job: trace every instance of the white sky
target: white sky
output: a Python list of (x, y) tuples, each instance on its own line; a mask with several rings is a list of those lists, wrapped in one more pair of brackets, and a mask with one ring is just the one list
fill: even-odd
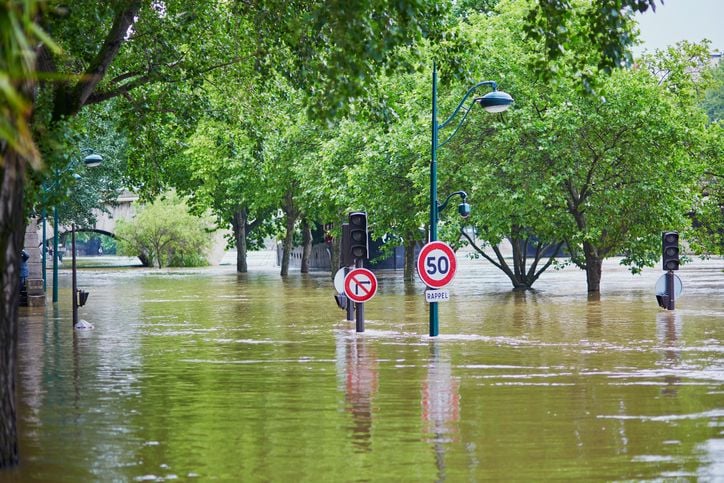
[(639, 53), (644, 50), (652, 51), (656, 49), (662, 49), (679, 41), (686, 40), (697, 42), (706, 39), (711, 41), (712, 51), (724, 52), (724, 0), (665, 0), (663, 6), (660, 0), (656, 0), (657, 7), (655, 12), (650, 11), (638, 16), (639, 25), (641, 32), (641, 39), (644, 43), (633, 51)]

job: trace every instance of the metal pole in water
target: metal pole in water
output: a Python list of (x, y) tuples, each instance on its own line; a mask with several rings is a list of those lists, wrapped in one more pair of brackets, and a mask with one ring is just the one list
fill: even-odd
[(675, 310), (675, 283), (674, 272), (670, 269), (666, 274), (666, 285), (667, 299), (666, 297), (667, 305), (667, 310)]
[(71, 226), (72, 240), (71, 248), (72, 252), (72, 319), (73, 327), (75, 327), (78, 321), (77, 285), (76, 262), (76, 247), (75, 226), (74, 224)]
[[(346, 301), (347, 301), (346, 310), (346, 319), (347, 321), (351, 321), (355, 320), (354, 309), (354, 302), (350, 299), (347, 296)], [(349, 267), (345, 267), (344, 269), (345, 277), (349, 272), (350, 271)]]
[[(356, 307), (356, 332), (360, 333), (364, 332), (364, 303), (355, 303)], [(355, 260), (355, 268), (363, 268), (363, 260), (359, 258)], [(351, 301), (348, 302), (351, 304)]]

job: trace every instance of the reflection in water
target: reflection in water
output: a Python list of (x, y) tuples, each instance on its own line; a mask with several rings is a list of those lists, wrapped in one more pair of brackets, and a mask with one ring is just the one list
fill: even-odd
[(452, 376), (452, 366), (447, 353), (442, 356), (439, 340), (432, 339), (429, 347), (430, 353), (427, 376), (422, 387), (422, 415), (427, 425), (427, 433), (431, 435), (429, 441), (433, 443), (436, 465), (438, 472), (438, 481), (444, 481), (446, 477), (445, 450), (447, 444), (457, 441), (459, 434), (458, 422), (460, 417), (460, 406), (459, 379)]
[(353, 424), (351, 428), (352, 442), (357, 452), (371, 452), (372, 403), (373, 398), (378, 389), (378, 362), (374, 350), (368, 347), (364, 336), (357, 336), (352, 332), (339, 331), (336, 335), (337, 347), (336, 351), (338, 374), (343, 380), (346, 406), (346, 410), (352, 414)]
[(663, 377), (667, 385), (661, 391), (663, 396), (677, 396), (677, 385), (681, 378), (676, 375), (676, 370), (680, 363), (680, 352), (679, 341), (681, 337), (682, 323), (681, 315), (673, 311), (659, 312), (656, 317), (656, 327), (657, 339), (663, 349), (663, 358), (662, 363), (665, 369), (670, 372)]

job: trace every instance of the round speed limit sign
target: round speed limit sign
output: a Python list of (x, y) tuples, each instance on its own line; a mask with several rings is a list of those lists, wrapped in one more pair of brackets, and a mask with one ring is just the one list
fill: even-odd
[(449, 284), (454, 277), (456, 270), (456, 260), (454, 252), (450, 246), (443, 242), (435, 241), (423, 246), (419, 254), (417, 261), (417, 270), (420, 278), (429, 288), (441, 288)]

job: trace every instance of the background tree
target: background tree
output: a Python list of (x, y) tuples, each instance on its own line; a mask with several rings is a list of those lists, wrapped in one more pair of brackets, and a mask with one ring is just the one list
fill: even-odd
[(173, 192), (170, 192), (147, 205), (141, 206), (132, 220), (118, 220), (116, 233), (118, 242), (118, 254), (128, 256), (137, 256), (145, 266), (155, 266), (159, 268), (171, 266), (198, 266), (207, 264), (206, 255), (211, 243), (210, 222), (190, 214), (187, 206), (183, 199)]
[(266, 219), (272, 211), (272, 201), (268, 195), (270, 180), (264, 177), (260, 168), (262, 162), (257, 144), (235, 121), (222, 118), (218, 119), (208, 118), (201, 121), (183, 153), (174, 157), (171, 162), (176, 166), (174, 184), (180, 192), (190, 197), (190, 202), (195, 212), (210, 209), (216, 217), (218, 226), (223, 227), (231, 226), (234, 245), (237, 251), (237, 273), (247, 273), (247, 248), (260, 245), (263, 236), (272, 233)]
[(310, 198), (302, 188), (302, 181), (307, 175), (307, 168), (315, 162), (323, 134), (320, 125), (309, 120), (303, 111), (292, 113), (298, 105), (290, 98), (287, 103), (268, 103), (279, 106), (268, 116), (267, 131), (264, 146), (264, 167), (261, 175), (274, 180), (270, 190), (272, 195), (277, 201), (283, 217), (281, 276), (287, 276), (289, 271), (289, 262), (294, 243), (294, 239), (297, 223), (304, 220), (308, 223), (315, 218), (314, 209)]
[(706, 91), (702, 106), (706, 111), (711, 123), (708, 130), (707, 143), (707, 156), (704, 158), (710, 161), (705, 167), (700, 184), (700, 192), (693, 211), (694, 221), (692, 229), (687, 237), (691, 247), (696, 253), (704, 255), (724, 255), (724, 133), (722, 133), (722, 124), (724, 120), (724, 64), (720, 61), (712, 68), (713, 82), (710, 88)]

